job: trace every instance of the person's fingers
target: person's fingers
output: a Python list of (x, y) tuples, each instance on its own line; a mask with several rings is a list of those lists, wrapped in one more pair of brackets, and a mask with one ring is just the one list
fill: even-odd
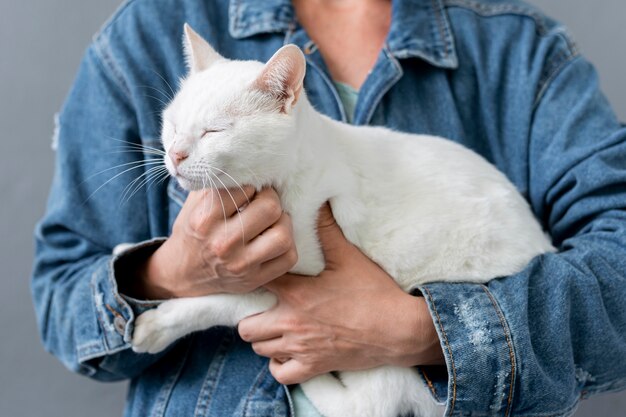
[(304, 382), (316, 375), (315, 374), (310, 366), (305, 365), (296, 360), (292, 359), (285, 361), (281, 361), (272, 357), (269, 365), (269, 369), (271, 373), (278, 382), (285, 385), (289, 385)]
[(291, 251), (290, 256), (294, 262), (294, 266), (297, 259), (297, 252), (295, 247), (295, 243), (293, 239), (293, 233), (289, 216), (285, 214), (272, 226), (264, 231), (253, 240), (249, 242), (246, 248), (246, 257), (252, 263), (256, 263), (260, 264), (270, 261)]
[(279, 199), (266, 194), (267, 195), (259, 195), (239, 213), (235, 213), (233, 220), (239, 222), (243, 227), (243, 235), (238, 237), (240, 241), (250, 242), (266, 231), (271, 228), (286, 229), (283, 231), (289, 233), (289, 239), (291, 240), (293, 234), (290, 216), (283, 212)]
[(282, 337), (272, 339), (264, 340), (252, 343), (252, 347), (254, 351), (257, 355), (266, 357), (271, 358), (288, 358), (289, 354), (285, 351), (284, 346), (285, 343)]
[(341, 257), (342, 250), (345, 248), (347, 240), (345, 238), (331, 211), (330, 205), (326, 202), (320, 209), (318, 213), (317, 228), (317, 232), (325, 260), (327, 265)]
[(240, 208), (253, 201), (256, 193), (254, 187), (250, 186), (245, 186), (240, 189), (209, 189), (213, 192), (209, 192), (206, 201), (202, 204), (209, 204), (209, 208), (212, 206), (211, 214), (218, 218), (229, 218), (237, 213)]
[(271, 309), (262, 313), (245, 318), (239, 322), (237, 329), (241, 338), (245, 341), (252, 343), (279, 338), (283, 336), (284, 330), (278, 323), (278, 317), (275, 309)]
[(194, 229), (202, 233), (208, 232), (214, 225), (228, 223), (231, 216), (237, 212), (238, 207), (244, 206), (255, 197), (255, 188), (251, 186), (245, 186), (242, 190), (238, 189), (230, 190), (223, 189), (219, 190), (210, 188), (190, 192), (185, 203), (181, 209), (179, 216), (181, 218), (187, 218)]

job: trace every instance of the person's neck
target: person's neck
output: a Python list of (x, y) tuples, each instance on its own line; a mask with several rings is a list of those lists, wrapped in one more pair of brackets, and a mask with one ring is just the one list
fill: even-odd
[(366, 79), (368, 74), (373, 67), (383, 46), (391, 24), (391, 0), (294, 0), (293, 4), (299, 22), (316, 45), (324, 59), (332, 78), (349, 85), (358, 90)]

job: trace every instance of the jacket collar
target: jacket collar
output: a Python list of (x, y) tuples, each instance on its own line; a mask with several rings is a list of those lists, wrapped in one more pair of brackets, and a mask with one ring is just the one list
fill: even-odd
[[(387, 41), (387, 46), (392, 55), (399, 59), (413, 57), (421, 58), (437, 67), (453, 69), (458, 67), (458, 61), (451, 28), (447, 14), (441, 0), (392, 0), (392, 22)], [(295, 13), (290, 0), (230, 0), (229, 13), (229, 27), (230, 33), (234, 38), (241, 39), (264, 33), (293, 31), (297, 26)]]

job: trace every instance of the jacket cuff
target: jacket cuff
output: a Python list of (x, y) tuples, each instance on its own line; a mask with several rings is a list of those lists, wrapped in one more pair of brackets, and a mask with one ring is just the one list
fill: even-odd
[(443, 372), (432, 372), (427, 368), (419, 369), (438, 402), (446, 399), (446, 416), (461, 416), (471, 412), (498, 415), (510, 415), (516, 372), (516, 358), (508, 325), (497, 302), (486, 286), (479, 284), (455, 283), (434, 283), (419, 287), (425, 298), (439, 337), (447, 366), (447, 378)]
[(160, 301), (150, 301), (138, 300), (119, 294), (116, 276), (116, 267), (119, 261), (141, 250), (156, 250), (165, 239), (159, 238), (132, 245), (126, 245), (120, 250), (115, 250), (113, 256), (103, 259), (103, 265), (95, 269), (91, 279), (91, 287), (94, 307), (102, 335), (100, 339), (77, 347), (77, 354), (78, 360), (86, 369), (87, 374), (95, 373), (95, 369), (90, 369), (88, 362), (93, 359), (119, 352), (131, 347), (132, 333), (134, 329), (134, 319), (143, 312), (158, 305)]
[[(146, 258), (158, 249), (167, 239), (163, 236), (135, 244), (122, 244), (114, 247), (113, 272), (116, 284), (119, 283), (122, 276), (128, 277), (128, 274), (121, 274), (122, 268), (133, 263), (131, 259), (135, 257)], [(120, 293), (121, 296), (131, 308), (135, 316), (137, 316), (150, 309), (156, 307), (165, 300), (142, 300)]]

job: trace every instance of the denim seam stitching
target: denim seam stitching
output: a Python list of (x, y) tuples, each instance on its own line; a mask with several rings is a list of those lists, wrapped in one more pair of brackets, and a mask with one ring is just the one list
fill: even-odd
[(332, 82), (321, 68), (312, 60), (306, 58), (306, 62), (313, 68), (317, 71), (323, 81), (327, 86), (331, 92), (335, 100), (335, 103), (338, 108), (342, 118), (342, 122), (347, 123), (347, 117), (341, 99), (338, 94)]
[(118, 7), (117, 11), (113, 13), (110, 18), (106, 21), (96, 33), (93, 37), (93, 42), (97, 42), (101, 38), (104, 36), (103, 32), (109, 29), (125, 11), (135, 0), (126, 0)]
[(434, 386), (432, 382), (428, 376), (425, 370), (421, 369), (419, 371), (426, 382), (433, 395), (434, 395), (436, 399), (439, 399), (439, 397), (436, 392)]
[(450, 359), (450, 363), (453, 373), (453, 387), (450, 408), (448, 415), (452, 415), (455, 406), (456, 400), (456, 394), (457, 380), (456, 369), (452, 353), (452, 350), (448, 340), (447, 335), (444, 328), (433, 298), (428, 288), (422, 288), (426, 293), (430, 301), (437, 319), (442, 335), (444, 338), (444, 342), (448, 351)]
[(267, 367), (263, 367), (255, 382), (254, 383), (251, 388), (248, 395), (246, 397), (243, 407), (243, 413), (242, 417), (245, 417), (249, 415), (248, 412), (248, 405), (250, 402), (250, 397), (252, 396), (266, 374), (269, 369), (269, 367), (265, 366)]
[(128, 86), (123, 78), (123, 74), (114, 63), (113, 58), (108, 53), (104, 51), (104, 46), (100, 44), (104, 42), (103, 38), (98, 42), (94, 42), (92, 49), (95, 55), (98, 59), (95, 60), (97, 64), (105, 74), (111, 74), (111, 79), (118, 89), (125, 97), (129, 105), (132, 103), (132, 95)]
[(540, 104), (542, 99), (554, 80), (568, 65), (576, 60), (581, 54), (575, 49), (571, 54), (567, 55), (566, 53), (562, 51), (559, 56), (553, 59), (561, 58), (563, 60), (553, 68), (546, 77), (541, 78), (537, 94), (533, 104), (533, 112)]
[(495, 299), (485, 285), (480, 286), (489, 298), (500, 321), (509, 350), (509, 357), (511, 365), (511, 372), (509, 392), (507, 399), (507, 406), (504, 417), (508, 417), (511, 411), (516, 373), (516, 364), (515, 355), (507, 323)]
[[(206, 413), (210, 408), (213, 395), (217, 386), (217, 382), (222, 372), (225, 365), (227, 349), (231, 346), (232, 340), (227, 334), (224, 334), (217, 349), (215, 350), (215, 354), (211, 361), (211, 363), (208, 367), (201, 389), (198, 395), (194, 412), (194, 417), (200, 417), (207, 414)], [(219, 364), (212, 365), (219, 359)]]
[(386, 84), (382, 85), (378, 93), (374, 97), (372, 101), (371, 99), (372, 106), (369, 106), (369, 109), (365, 116), (367, 116), (362, 120), (366, 123), (369, 123), (379, 105), (382, 98), (399, 79), (402, 78), (404, 72), (401, 66), (391, 51), (388, 44), (386, 42), (383, 47), (383, 52), (396, 68), (398, 70), (396, 76), (388, 80)]
[(496, 6), (487, 6), (478, 2), (470, 0), (444, 0), (444, 4), (449, 7), (457, 7), (466, 9), (484, 17), (491, 17), (500, 16), (508, 14), (513, 14), (526, 17), (531, 18), (535, 21), (537, 31), (541, 36), (545, 36), (549, 32), (545, 24), (543, 16), (541, 14), (529, 7), (523, 7), (518, 5), (508, 4), (504, 4)]
[[(104, 350), (105, 351), (100, 353), (107, 353), (111, 348), (108, 342), (107, 332), (107, 328), (106, 324), (101, 316), (102, 312), (96, 301), (95, 306), (96, 317), (103, 333), (102, 338)], [(92, 273), (90, 281), (91, 294), (95, 301), (97, 292), (94, 282), (99, 271), (97, 270)]]
[[(249, 17), (246, 23), (242, 23), (241, 14), (241, 0), (231, 0), (231, 6), (234, 2), (234, 16), (232, 19), (232, 27), (233, 31), (237, 32), (236, 36), (242, 36), (246, 37), (255, 32), (271, 32), (278, 33), (283, 31), (285, 29), (279, 25), (284, 24), (290, 25), (292, 19), (288, 20), (281, 16), (281, 17), (271, 21), (261, 17)], [(256, 26), (258, 28), (250, 30), (252, 26)]]
[(443, 47), (444, 57), (448, 58), (450, 53), (448, 50), (448, 44), (446, 36), (447, 32), (444, 28), (444, 25), (442, 21), (442, 15), (441, 17), (442, 9), (438, 8), (435, 0), (431, 0), (431, 4), (435, 13), (439, 34), (443, 43)]
[(164, 417), (167, 406), (172, 394), (174, 387), (180, 378), (183, 369), (189, 355), (191, 343), (187, 343), (184, 354), (181, 358), (179, 362), (178, 368), (175, 373), (173, 373), (159, 392), (155, 402), (155, 407), (153, 415), (155, 417)]
[(133, 323), (135, 318), (134, 313), (132, 309), (126, 300), (119, 294), (119, 290), (114, 272), (114, 265), (118, 258), (119, 260), (119, 255), (117, 256), (110, 256), (108, 263), (107, 279), (108, 279), (111, 286), (111, 290), (116, 301), (122, 308), (126, 313), (128, 318), (125, 318), (124, 315), (118, 312), (126, 322), (125, 330), (122, 336), (123, 343), (126, 338), (126, 334), (129, 330), (129, 326)]

